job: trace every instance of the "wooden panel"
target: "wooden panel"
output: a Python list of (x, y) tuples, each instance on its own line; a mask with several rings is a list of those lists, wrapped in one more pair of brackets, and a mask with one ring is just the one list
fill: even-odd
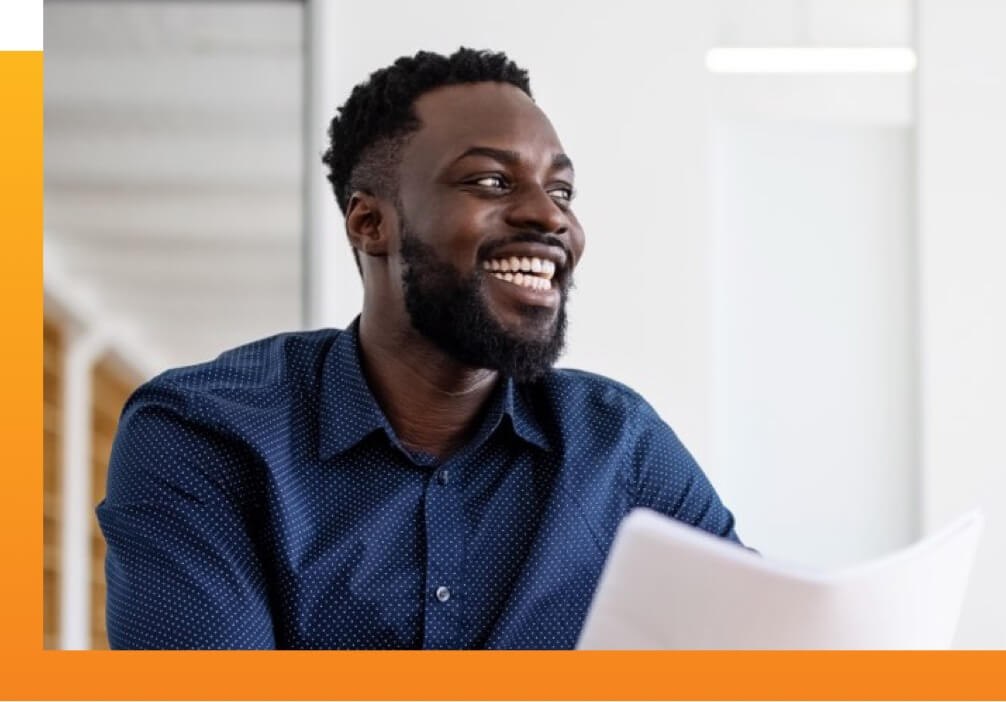
[(111, 413), (99, 406), (95, 405), (94, 427), (96, 446), (101, 446), (100, 440), (106, 440), (110, 443), (117, 429), (119, 417), (123, 403), (116, 403), (114, 413)]
[(54, 627), (58, 620), (58, 611), (59, 605), (58, 598), (49, 594), (58, 592), (58, 571), (46, 567), (43, 574), (43, 589), (45, 594), (43, 605), (44, 638), (43, 643), (44, 649), (58, 648), (58, 628)]
[(43, 556), (43, 643), (46, 648), (54, 648), (58, 646), (60, 592), (59, 586), (60, 529), (62, 451), (62, 385), (64, 338), (63, 331), (51, 320), (43, 319)]
[(95, 519), (95, 533), (92, 539), (92, 561), (91, 568), (92, 572), (91, 585), (91, 647), (95, 649), (107, 649), (108, 645), (105, 621), (105, 598), (106, 592), (104, 570), (105, 550), (105, 543), (98, 530), (97, 523)]
[[(121, 410), (129, 396), (140, 383), (140, 379), (124, 372), (121, 367), (103, 360), (96, 365), (93, 373), (92, 458), (92, 507), (104, 497), (107, 478), (108, 462)], [(91, 586), (92, 618), (91, 624), (92, 648), (108, 648), (105, 626), (105, 597), (106, 591), (104, 571), (105, 543), (96, 519), (92, 519), (92, 581)]]
[(92, 479), (90, 505), (93, 510), (106, 494), (107, 472), (109, 454), (106, 452), (102, 454), (95, 453), (91, 464), (92, 472)]
[[(58, 572), (60, 567), (61, 549), (58, 543), (54, 544), (49, 544), (44, 550), (43, 567), (46, 572), (51, 571)], [(50, 529), (58, 539), (59, 535), (60, 523), (60, 515), (58, 513), (51, 515), (45, 515), (43, 519), (44, 533), (49, 533)], [(58, 601), (58, 594), (56, 598)]]
[(104, 579), (102, 578), (101, 582), (92, 582), (91, 587), (91, 606), (92, 612), (91, 635), (91, 648), (100, 650), (109, 648), (105, 623), (105, 592)]
[[(56, 496), (60, 494), (62, 489), (61, 460), (62, 445), (60, 432), (46, 427), (43, 431), (43, 488), (46, 494)], [(48, 412), (42, 421), (49, 422)], [(58, 420), (53, 426), (59, 426)]]

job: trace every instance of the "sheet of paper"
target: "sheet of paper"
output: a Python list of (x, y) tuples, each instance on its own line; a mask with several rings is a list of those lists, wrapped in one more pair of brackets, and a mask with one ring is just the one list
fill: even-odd
[(587, 649), (942, 649), (951, 647), (983, 521), (979, 511), (969, 513), (941, 531), (909, 547), (885, 557), (849, 568), (825, 572), (779, 563), (654, 512), (634, 510), (621, 524), (577, 647)]

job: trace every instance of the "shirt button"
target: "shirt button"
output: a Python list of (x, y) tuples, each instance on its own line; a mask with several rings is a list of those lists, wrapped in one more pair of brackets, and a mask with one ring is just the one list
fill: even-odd
[(437, 479), (440, 485), (445, 485), (449, 482), (449, 472), (447, 469), (443, 469), (438, 472)]
[(436, 598), (441, 602), (447, 602), (450, 598), (451, 594), (449, 589), (445, 586), (439, 586), (435, 592)]

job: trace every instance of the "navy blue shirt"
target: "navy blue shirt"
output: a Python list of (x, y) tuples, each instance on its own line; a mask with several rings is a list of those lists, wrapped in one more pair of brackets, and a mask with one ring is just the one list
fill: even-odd
[(197, 649), (573, 648), (619, 521), (634, 506), (646, 506), (736, 542), (732, 517), (676, 435), (635, 392), (611, 380), (581, 371), (555, 370), (534, 384), (500, 380), (478, 421), (478, 429), (464, 447), (445, 461), (406, 450), (378, 405), (361, 370), (356, 321), (349, 329), (282, 334), (228, 351), (210, 363), (168, 371), (141, 387), (125, 405), (110, 462), (107, 495), (96, 510), (107, 544), (107, 628), (112, 648)]

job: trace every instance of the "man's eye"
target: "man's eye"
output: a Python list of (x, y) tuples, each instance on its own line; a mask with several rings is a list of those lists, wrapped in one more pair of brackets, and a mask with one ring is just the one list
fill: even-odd
[(506, 182), (502, 177), (495, 175), (490, 175), (478, 178), (472, 181), (473, 184), (488, 188), (499, 189), (506, 187)]
[(568, 187), (559, 187), (551, 190), (550, 191), (551, 196), (555, 199), (562, 202), (567, 203), (571, 202), (574, 196), (574, 192), (572, 188)]

